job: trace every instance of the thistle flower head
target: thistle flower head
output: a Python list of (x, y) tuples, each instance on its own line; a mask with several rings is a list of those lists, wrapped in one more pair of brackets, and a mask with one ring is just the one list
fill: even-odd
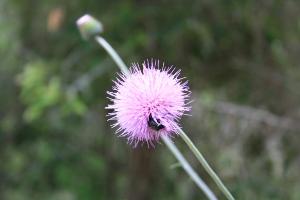
[(140, 142), (144, 142), (153, 146), (153, 142), (159, 140), (161, 135), (165, 135), (169, 136), (176, 134), (176, 130), (178, 127), (178, 122), (184, 113), (190, 110), (187, 101), (190, 95), (189, 88), (186, 81), (183, 82), (183, 78), (179, 78), (180, 70), (176, 71), (173, 67), (159, 67), (159, 61), (147, 61), (142, 64), (142, 68), (137, 64), (133, 64), (129, 74), (119, 74), (112, 91), (108, 93), (110, 97), (108, 98), (113, 102), (105, 108), (113, 110), (108, 114), (111, 120), (116, 121), (111, 127), (118, 127), (117, 131), (118, 135), (127, 137), (128, 141), (136, 146)]

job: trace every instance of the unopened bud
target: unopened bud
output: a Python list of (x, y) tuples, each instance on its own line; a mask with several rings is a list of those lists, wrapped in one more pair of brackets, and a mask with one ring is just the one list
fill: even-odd
[(103, 27), (100, 21), (99, 21), (93, 17), (87, 14), (78, 19), (76, 23), (81, 35), (83, 38), (83, 39), (87, 40), (94, 37), (94, 36), (98, 35), (103, 32)]

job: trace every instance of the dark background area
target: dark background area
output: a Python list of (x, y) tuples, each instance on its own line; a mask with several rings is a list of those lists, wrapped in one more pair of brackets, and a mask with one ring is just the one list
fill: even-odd
[[(162, 143), (149, 149), (145, 146), (134, 149), (126, 143), (126, 139), (117, 137), (106, 121), (106, 91), (110, 89), (118, 69), (108, 55), (94, 42), (82, 41), (75, 24), (76, 20), (85, 13), (90, 13), (102, 22), (105, 30), (103, 35), (120, 54), (128, 65), (150, 58), (155, 58), (182, 69), (182, 74), (189, 79), (194, 101), (192, 115), (181, 120), (184, 130), (190, 136), (237, 199), (249, 200), (282, 199), (300, 200), (300, 146), (300, 126), (298, 122), (300, 117), (300, 2), (289, 0), (267, 0), (263, 1), (235, 0), (209, 0), (113, 1), (77, 0), (68, 1), (48, 0), (0, 0), (0, 176), (0, 200), (83, 200), (113, 199), (146, 200), (151, 199), (174, 200), (205, 199), (202, 193), (187, 176), (181, 168), (171, 168), (176, 160)], [(220, 198), (225, 199), (215, 185), (178, 136), (174, 141), (201, 176)]]

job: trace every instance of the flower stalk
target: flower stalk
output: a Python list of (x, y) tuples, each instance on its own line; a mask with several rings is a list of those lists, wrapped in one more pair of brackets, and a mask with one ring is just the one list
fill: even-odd
[(100, 36), (96, 36), (95, 38), (98, 44), (102, 46), (107, 52), (115, 62), (121, 71), (125, 74), (129, 74), (129, 71), (127, 67), (123, 61), (120, 57), (112, 47), (104, 38)]
[(175, 145), (169, 138), (169, 137), (162, 135), (162, 137), (161, 137), (163, 141), (176, 158), (179, 162), (182, 167), (186, 172), (192, 179), (199, 188), (202, 189), (202, 190), (208, 198), (208, 199), (213, 200), (217, 200), (216, 196), (214, 194), (203, 181), (194, 170), (183, 156), (176, 146)]
[(199, 151), (191, 140), (182, 129), (178, 127), (178, 133), (184, 141), (188, 146), (198, 160), (206, 171), (211, 177), (217, 185), (219, 188), (227, 198), (227, 199), (232, 200), (234, 200), (234, 198), (232, 195), (217, 175), (210, 166), (200, 151)]

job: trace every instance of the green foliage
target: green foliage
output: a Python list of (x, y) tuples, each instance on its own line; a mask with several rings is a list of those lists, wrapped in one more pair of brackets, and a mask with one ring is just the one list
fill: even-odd
[(26, 110), (24, 112), (24, 121), (31, 122), (40, 118), (45, 111), (51, 107), (58, 106), (62, 109), (61, 114), (67, 114), (74, 113), (80, 115), (84, 114), (87, 108), (84, 104), (80, 99), (77, 94), (69, 90), (65, 93), (63, 93), (62, 85), (59, 77), (54, 75), (50, 77), (49, 73), (50, 65), (46, 65), (40, 61), (36, 61), (25, 65), (24, 70), (19, 78), (21, 89), (20, 97), (26, 106)]
[(40, 118), (44, 110), (58, 103), (58, 102), (61, 97), (61, 85), (60, 81), (58, 77), (53, 77), (49, 80), (47, 80), (47, 69), (45, 65), (41, 62), (33, 62), (35, 63), (30, 63), (26, 65), (24, 71), (20, 77), (21, 95), (21, 99), (27, 107), (24, 113), (24, 119), (29, 122)]

